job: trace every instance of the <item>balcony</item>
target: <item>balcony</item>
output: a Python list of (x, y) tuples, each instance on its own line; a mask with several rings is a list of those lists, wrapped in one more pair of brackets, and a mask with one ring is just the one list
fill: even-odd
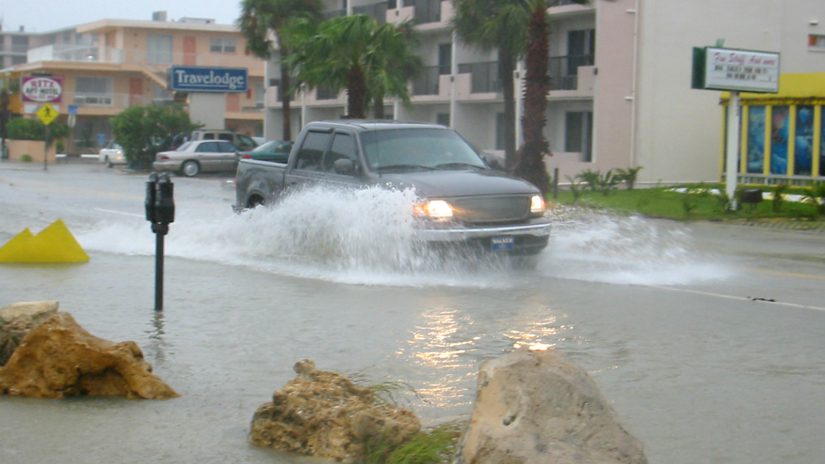
[(28, 50), (27, 57), (27, 62), (56, 61), (85, 62), (112, 63), (120, 64), (124, 62), (123, 57), (123, 51), (120, 49), (83, 45), (49, 45), (33, 48)]
[(491, 62), (467, 63), (458, 65), (459, 74), (470, 74), (470, 93), (496, 93), (501, 91), (501, 83), (498, 77), (498, 62), (495, 61)]
[(372, 17), (381, 24), (387, 23), (387, 16), (388, 6), (387, 2), (383, 2), (374, 4), (359, 6), (354, 6), (353, 9), (354, 14), (363, 14)]
[(569, 55), (563, 56), (551, 57), (549, 65), (550, 69), (551, 85), (551, 90), (578, 90), (579, 68), (594, 65), (594, 55)]
[(439, 95), (439, 77), (440, 75), (438, 66), (423, 67), (421, 74), (412, 82), (412, 93), (414, 96), (427, 95)]

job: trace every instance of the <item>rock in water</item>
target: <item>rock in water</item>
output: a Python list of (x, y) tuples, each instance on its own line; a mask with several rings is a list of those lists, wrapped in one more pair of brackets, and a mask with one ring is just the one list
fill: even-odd
[(128, 398), (165, 399), (179, 396), (176, 392), (151, 372), (151, 366), (143, 360), (142, 352), (134, 342), (114, 343), (91, 335), (76, 323), (69, 313), (59, 312), (28, 332), (4, 367), (0, 368), (0, 393), (18, 396), (49, 398), (59, 398), (82, 395), (95, 396), (124, 396)]
[(463, 438), (460, 462), (466, 464), (619, 464), (643, 464), (647, 462), (640, 442), (626, 431), (590, 376), (555, 351), (534, 352), (525, 350), (511, 353), (500, 358), (483, 363), (478, 378), (478, 390), (470, 425)]
[(251, 422), (250, 440), (253, 444), (278, 450), (334, 459), (347, 462), (356, 462), (363, 458), (369, 444), (380, 444), (391, 449), (406, 441), (420, 430), (420, 422), (414, 414), (407, 410), (394, 408), (378, 399), (371, 389), (357, 386), (346, 378), (336, 373), (317, 370), (312, 361), (306, 360), (296, 363), (294, 370), (299, 375), (273, 394), (273, 401), (258, 408)]
[(22, 340), (29, 331), (46, 320), (57, 312), (59, 305), (58, 301), (36, 301), (34, 302), (18, 302), (0, 309), (0, 367), (4, 366)]

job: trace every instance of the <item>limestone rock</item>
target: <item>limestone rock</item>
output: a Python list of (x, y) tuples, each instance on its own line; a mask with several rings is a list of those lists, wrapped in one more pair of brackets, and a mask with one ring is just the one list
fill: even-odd
[(412, 412), (394, 408), (378, 399), (372, 390), (355, 385), (348, 379), (336, 373), (317, 370), (312, 361), (305, 360), (295, 364), (294, 370), (299, 375), (273, 394), (273, 401), (260, 406), (255, 413), (251, 423), (250, 440), (253, 444), (278, 450), (351, 462), (357, 461), (364, 456), (366, 443), (377, 442), (394, 447), (406, 441), (420, 430), (420, 422)]
[(128, 398), (165, 399), (178, 396), (176, 392), (157, 377), (151, 373), (151, 366), (143, 360), (142, 352), (134, 342), (114, 343), (91, 335), (76, 323), (69, 313), (59, 312), (28, 332), (5, 366), (0, 369), (0, 393), (18, 396), (49, 398), (60, 398), (79, 395), (98, 396), (124, 396)]
[(647, 462), (641, 443), (625, 430), (590, 376), (555, 351), (533, 352), (524, 350), (511, 353), (500, 358), (483, 363), (478, 378), (478, 390), (469, 428), (463, 437), (460, 462), (464, 464), (614, 464), (643, 464)]
[(59, 305), (58, 301), (37, 301), (33, 302), (23, 302), (15, 303), (0, 309), (0, 367), (4, 366), (26, 334), (34, 327), (41, 323), (57, 312)]

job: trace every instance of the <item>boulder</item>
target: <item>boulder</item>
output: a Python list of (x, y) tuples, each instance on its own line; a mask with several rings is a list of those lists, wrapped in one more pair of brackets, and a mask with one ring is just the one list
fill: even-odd
[(596, 464), (642, 464), (647, 462), (641, 443), (627, 432), (619, 422), (615, 413), (588, 374), (555, 351), (524, 351), (513, 352), (500, 358), (483, 363), (478, 376), (478, 389), (470, 424), (462, 440), (459, 462), (465, 464)]
[(37, 301), (33, 302), (23, 302), (15, 303), (0, 309), (0, 367), (4, 366), (26, 334), (33, 328), (46, 320), (58, 311), (59, 303), (55, 301)]
[(336, 373), (317, 370), (311, 360), (297, 362), (293, 369), (299, 375), (273, 394), (273, 401), (260, 406), (255, 413), (251, 423), (250, 441), (257, 446), (318, 457), (330, 458), (346, 462), (357, 462), (363, 458), (370, 444), (385, 446), (391, 449), (406, 441), (420, 430), (420, 422), (414, 414), (407, 410), (394, 408), (378, 398), (373, 390), (355, 385), (348, 379)]
[(142, 352), (134, 342), (114, 343), (91, 335), (76, 323), (69, 313), (57, 312), (42, 323), (30, 330), (4, 366), (0, 368), (0, 394), (46, 398), (59, 398), (82, 395), (95, 396), (124, 396), (128, 398), (165, 399), (179, 396), (176, 392), (157, 377), (151, 373), (151, 366), (143, 360)]

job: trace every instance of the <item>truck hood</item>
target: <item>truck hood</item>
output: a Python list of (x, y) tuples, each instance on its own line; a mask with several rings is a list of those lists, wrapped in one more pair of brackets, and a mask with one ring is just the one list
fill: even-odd
[(538, 189), (530, 183), (522, 179), (516, 178), (502, 172), (493, 170), (445, 170), (441, 171), (423, 171), (392, 173), (383, 174), (378, 181), (399, 189), (413, 188), (419, 196), (427, 198), (445, 198), (454, 197), (500, 195), (521, 195), (539, 193)]

